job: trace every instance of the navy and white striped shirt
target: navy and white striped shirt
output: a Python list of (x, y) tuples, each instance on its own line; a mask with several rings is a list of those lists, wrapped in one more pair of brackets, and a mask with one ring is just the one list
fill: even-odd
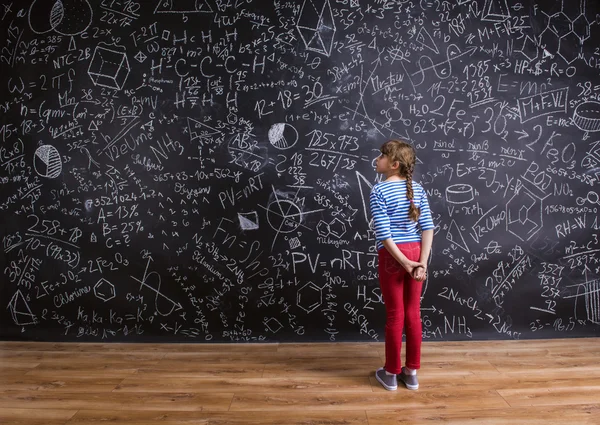
[(377, 249), (383, 248), (383, 240), (393, 237), (394, 243), (421, 242), (421, 233), (418, 228), (422, 231), (434, 229), (432, 217), (426, 192), (420, 184), (414, 181), (412, 183), (415, 207), (420, 207), (421, 212), (417, 223), (409, 219), (408, 213), (410, 202), (406, 195), (406, 180), (381, 182), (373, 186), (370, 196), (370, 208), (374, 223), (374, 228), (377, 241)]

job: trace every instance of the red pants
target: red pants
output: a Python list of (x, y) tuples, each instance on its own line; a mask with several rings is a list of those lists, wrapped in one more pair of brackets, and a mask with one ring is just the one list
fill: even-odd
[[(420, 364), (422, 333), (422, 326), (420, 312), (420, 303), (422, 288), (422, 282), (416, 281), (391, 255), (386, 248), (381, 248), (378, 252), (378, 268), (381, 291), (386, 311), (385, 340), (385, 351), (386, 361), (384, 366), (386, 371), (397, 374), (401, 373), (401, 352), (403, 328), (406, 324), (406, 367), (413, 369), (420, 369)], [(419, 261), (421, 246), (420, 242), (397, 243), (402, 253), (410, 260)]]

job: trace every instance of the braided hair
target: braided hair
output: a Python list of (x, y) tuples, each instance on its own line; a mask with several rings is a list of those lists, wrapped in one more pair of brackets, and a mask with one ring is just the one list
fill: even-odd
[(414, 204), (414, 194), (412, 184), (413, 183), (412, 176), (415, 167), (416, 159), (416, 151), (412, 145), (402, 140), (389, 140), (383, 144), (380, 150), (383, 154), (387, 156), (392, 163), (398, 161), (399, 163), (399, 173), (400, 177), (406, 178), (407, 198), (410, 202), (409, 210), (408, 213), (411, 220), (416, 222), (420, 216), (420, 208)]

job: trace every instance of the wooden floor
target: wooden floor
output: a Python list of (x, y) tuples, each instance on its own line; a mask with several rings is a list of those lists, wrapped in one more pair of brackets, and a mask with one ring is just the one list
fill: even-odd
[(383, 364), (383, 343), (370, 343), (224, 345), (212, 344), (92, 344), (0, 342), (0, 424), (74, 424), (221, 424), (366, 424), (371, 425), (404, 423), (419, 424), (600, 424), (600, 338), (555, 340), (515, 341), (424, 342), (419, 391), (410, 391), (401, 386), (394, 392), (384, 390), (374, 378), (374, 371)]

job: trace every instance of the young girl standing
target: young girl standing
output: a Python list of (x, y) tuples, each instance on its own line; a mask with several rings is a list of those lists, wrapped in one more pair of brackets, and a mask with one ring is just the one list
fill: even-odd
[[(402, 381), (408, 389), (418, 390), (418, 382), (416, 372), (420, 367), (422, 328), (420, 312), (420, 301), (422, 289), (422, 283), (425, 279), (427, 270), (427, 261), (430, 254), (434, 228), (426, 192), (420, 184), (412, 180), (416, 157), (413, 146), (403, 141), (392, 140), (383, 144), (380, 149), (381, 153), (376, 162), (376, 171), (384, 175), (385, 180), (375, 185), (370, 193), (370, 207), (373, 218), (378, 250), (378, 270), (381, 290), (386, 312), (385, 339), (385, 366), (376, 370), (375, 377), (386, 390), (396, 390), (398, 378)], [(401, 367), (401, 349), (404, 324), (406, 336), (406, 358), (405, 367)]]

